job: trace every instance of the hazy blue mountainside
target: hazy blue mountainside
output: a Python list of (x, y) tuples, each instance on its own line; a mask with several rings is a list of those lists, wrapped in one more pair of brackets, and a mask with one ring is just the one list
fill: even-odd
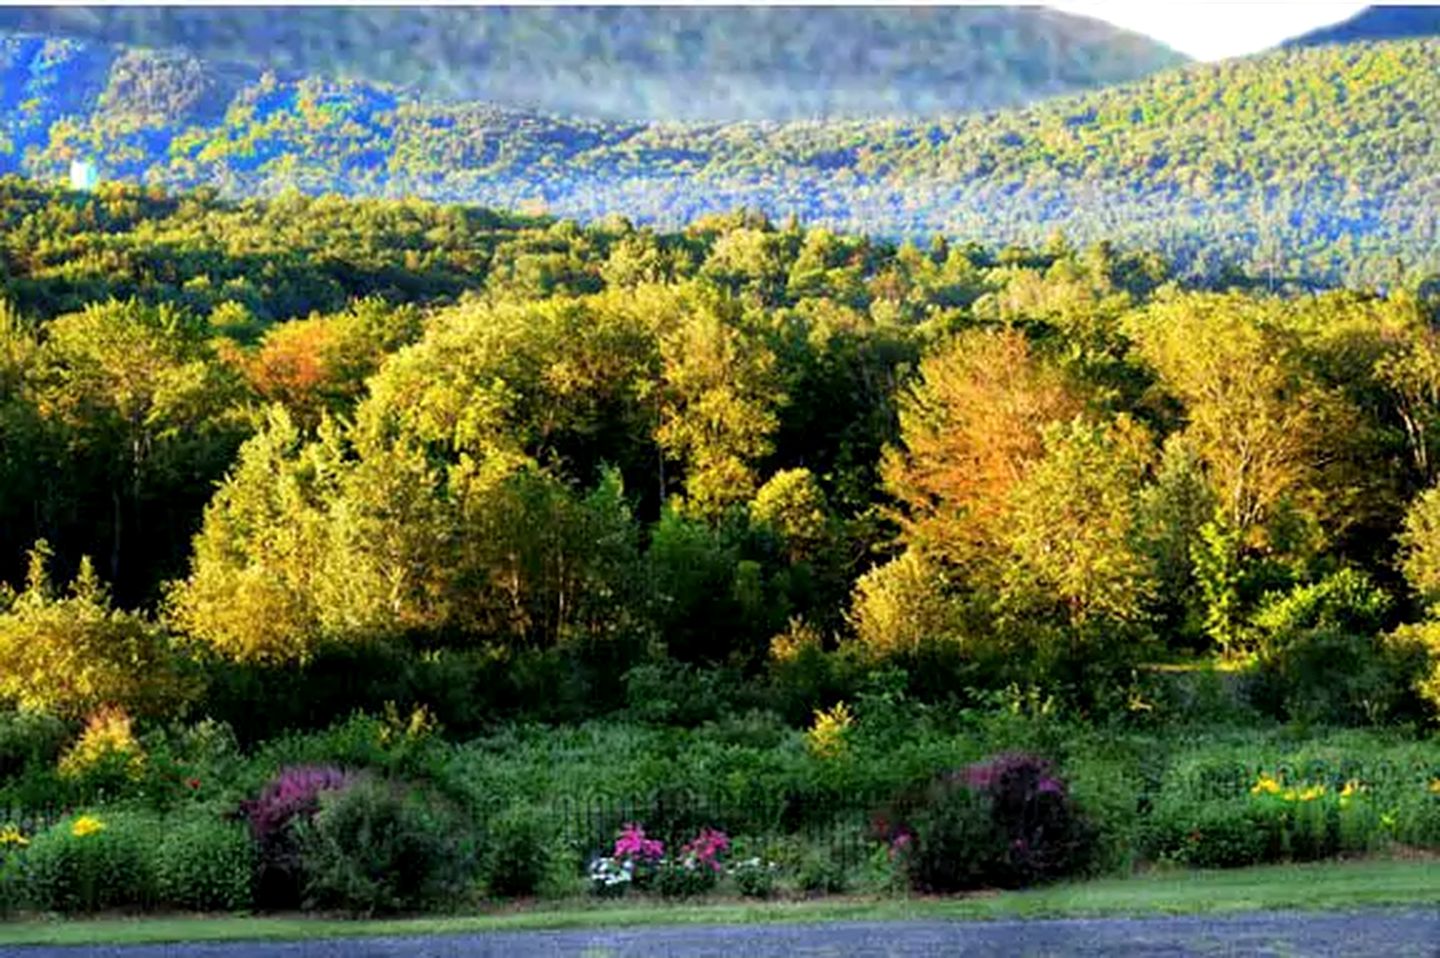
[(1440, 272), (1440, 165), (1433, 119), (1440, 110), (1440, 40), (1287, 49), (1259, 57), (1179, 68), (1116, 87), (1044, 101), (1022, 109), (921, 121), (897, 119), (775, 123), (651, 123), (567, 119), (480, 102), (444, 103), (406, 88), (214, 65), (182, 55), (12, 34), (0, 42), (0, 170), (46, 179), (63, 178), (73, 157), (96, 159), (104, 176), (173, 188), (212, 185), (227, 195), (272, 195), (287, 189), (375, 196), (414, 196), (591, 220), (617, 213), (639, 223), (675, 226), (709, 212), (749, 205), (780, 219), (792, 214), (811, 224), (896, 238), (943, 235), (992, 242), (1041, 242), (1058, 227), (1078, 242), (1100, 239), (1155, 248), (1170, 256), (1183, 276), (1225, 279), (1236, 266), (1271, 281), (1380, 283)]
[(1310, 46), (1322, 44), (1435, 36), (1440, 33), (1440, 7), (1426, 6), (1372, 6), (1342, 22), (1315, 30), (1287, 42), (1291, 46)]
[(0, 9), (0, 27), (155, 48), (181, 48), (199, 56), (284, 71), (403, 85), (435, 99), (492, 101), (553, 112), (620, 119), (723, 120), (895, 115), (929, 116), (1027, 103), (1041, 97), (1129, 80), (1183, 62), (1183, 57), (1154, 41), (1097, 21), (1036, 8), (537, 7), (339, 8), (295, 7), (42, 7)]

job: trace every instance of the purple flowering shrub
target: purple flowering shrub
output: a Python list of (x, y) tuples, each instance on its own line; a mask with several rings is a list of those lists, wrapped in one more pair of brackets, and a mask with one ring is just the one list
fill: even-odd
[(1019, 887), (1081, 873), (1092, 863), (1097, 834), (1070, 795), (1067, 787), (1049, 761), (1024, 753), (1008, 753), (938, 777), (923, 788), (903, 795), (875, 821), (877, 837), (902, 856), (912, 884), (922, 891), (945, 892), (984, 887)]
[(323, 793), (344, 790), (354, 781), (353, 776), (338, 768), (327, 766), (292, 766), (281, 770), (262, 790), (256, 798), (241, 803), (240, 814), (248, 826), (257, 850), (257, 901), (264, 908), (298, 908), (302, 893), (301, 849), (295, 832), (297, 823), (310, 821), (320, 809), (320, 798)]

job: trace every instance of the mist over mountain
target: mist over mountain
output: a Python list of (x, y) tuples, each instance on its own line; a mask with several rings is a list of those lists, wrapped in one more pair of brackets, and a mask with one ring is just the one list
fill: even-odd
[(929, 116), (1018, 105), (1043, 97), (1130, 80), (1185, 61), (1184, 57), (1154, 41), (1092, 19), (1031, 7), (881, 8), (697, 7), (58, 7), (0, 8), (0, 28), (184, 52), (276, 71), (405, 86), (426, 97), (454, 101), (483, 100), (563, 114), (629, 120), (779, 120), (814, 117)]

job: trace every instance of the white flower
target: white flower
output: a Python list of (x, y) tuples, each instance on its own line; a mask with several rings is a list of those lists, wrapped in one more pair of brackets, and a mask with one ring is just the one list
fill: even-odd
[(630, 861), (621, 862), (609, 857), (600, 857), (591, 862), (588, 870), (589, 878), (593, 884), (607, 888), (611, 888), (632, 882), (633, 876), (633, 865)]

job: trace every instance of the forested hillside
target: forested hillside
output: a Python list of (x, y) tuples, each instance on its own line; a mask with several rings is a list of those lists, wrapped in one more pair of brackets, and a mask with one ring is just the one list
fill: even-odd
[(1436, 585), (1440, 402), (1434, 301), (1412, 291), (1282, 296), (1185, 290), (1159, 256), (1053, 242), (1041, 250), (891, 244), (734, 214), (658, 234), (615, 219), (591, 228), (418, 203), (290, 197), (236, 204), (107, 184), (88, 197), (7, 179), (3, 189), (3, 318), (0, 328), (0, 550), (9, 591), (0, 610), (0, 698), (76, 716), (104, 702), (159, 715), (206, 695), (209, 710), (244, 709), (246, 724), (320, 721), (389, 699), (427, 702), (458, 728), (511, 708), (579, 718), (627, 694), (621, 676), (668, 685), (699, 667), (778, 684), (767, 706), (798, 716), (873, 668), (904, 668), (914, 695), (979, 695), (1019, 682), (1082, 711), (1120, 709), (1142, 663), (1200, 652), (1252, 657), (1274, 714), (1357, 722), (1427, 714), (1440, 704), (1440, 653), (1427, 612)]
[(1182, 62), (1184, 58), (1148, 39), (1096, 21), (1036, 8), (668, 7), (41, 7), (0, 9), (0, 27), (153, 48), (180, 48), (194, 55), (286, 73), (402, 85), (431, 100), (484, 100), (550, 112), (631, 120), (764, 120), (858, 116), (934, 116), (1027, 103), (1041, 97), (1130, 80)]
[(1435, 171), (1440, 165), (1432, 119), (1440, 105), (1440, 40), (1302, 49), (1165, 73), (1137, 83), (1005, 113), (919, 123), (900, 121), (710, 125), (656, 124), (568, 120), (480, 104), (440, 106), (399, 90), (311, 77), (290, 81), (207, 65), (184, 56), (123, 52), (73, 42), (11, 37), (3, 44), (0, 166), (45, 179), (64, 177), (70, 158), (92, 156), (106, 175), (174, 188), (210, 185), (229, 195), (272, 195), (291, 186), (312, 193), (423, 197), (597, 219), (612, 213), (671, 228), (707, 212), (752, 205), (778, 220), (793, 213), (809, 224), (924, 241), (936, 234), (988, 242), (1041, 242), (1057, 226), (1073, 237), (1163, 250), (1183, 276), (1221, 282), (1239, 270), (1272, 284), (1393, 284), (1440, 272)]

